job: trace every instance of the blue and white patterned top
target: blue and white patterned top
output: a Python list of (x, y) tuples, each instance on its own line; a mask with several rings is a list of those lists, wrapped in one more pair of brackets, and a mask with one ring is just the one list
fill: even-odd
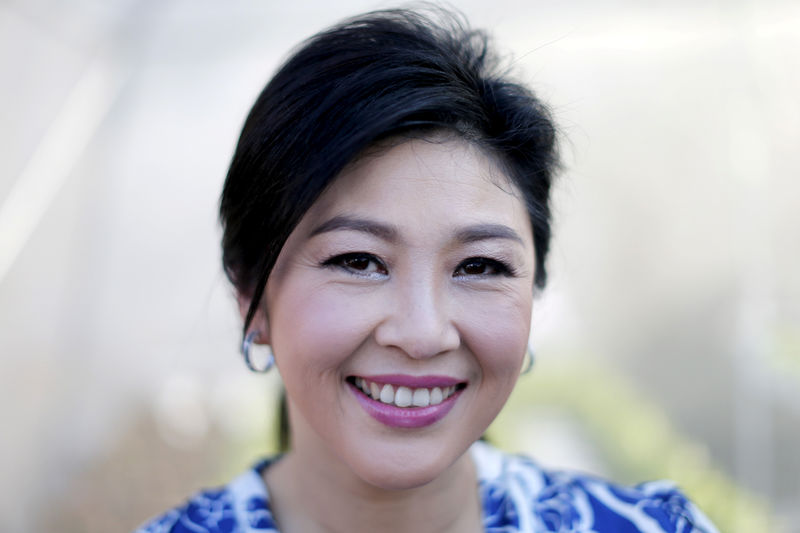
[[(480, 497), (483, 505), (483, 522), (486, 533), (538, 533), (543, 532), (609, 533), (718, 533), (712, 523), (672, 483), (661, 481), (644, 483), (633, 487), (618, 486), (590, 476), (572, 473), (545, 471), (527, 458), (505, 454), (479, 440), (470, 448), (477, 470)], [(272, 461), (268, 460), (259, 463), (224, 487), (200, 492), (182, 506), (172, 510), (144, 525), (137, 533), (279, 533), (270, 509), (268, 492), (260, 474)]]

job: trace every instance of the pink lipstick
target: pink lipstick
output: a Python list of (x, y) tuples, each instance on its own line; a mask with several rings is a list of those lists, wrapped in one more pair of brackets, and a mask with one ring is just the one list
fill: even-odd
[(390, 427), (407, 428), (418, 428), (431, 425), (445, 417), (454, 405), (467, 383), (448, 376), (414, 376), (398, 374), (385, 374), (369, 376), (351, 376), (347, 380), (351, 390), (362, 407), (373, 418)]

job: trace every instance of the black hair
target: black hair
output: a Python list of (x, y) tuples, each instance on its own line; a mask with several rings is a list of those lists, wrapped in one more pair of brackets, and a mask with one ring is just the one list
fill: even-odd
[[(487, 34), (471, 29), (462, 15), (430, 7), (424, 11), (382, 10), (349, 19), (306, 40), (275, 74), (258, 97), (246, 120), (221, 194), (220, 211), (224, 270), (239, 293), (250, 298), (250, 306), (243, 327), (245, 334), (261, 301), (268, 277), (288, 236), (318, 197), (347, 165), (382, 141), (399, 136), (431, 138), (445, 130), (481, 147), (499, 163), (502, 169), (523, 195), (532, 224), (535, 254), (535, 286), (543, 288), (546, 281), (546, 259), (551, 235), (549, 197), (552, 178), (557, 167), (556, 130), (548, 109), (530, 91), (500, 71), (497, 59), (490, 53)], [(279, 449), (288, 450), (289, 432), (285, 392), (281, 392), (279, 420)]]
[(220, 210), (224, 270), (238, 291), (252, 300), (244, 325), (245, 333), (261, 301), (266, 282), (284, 243), (303, 215), (343, 168), (371, 146), (392, 136), (448, 130), (480, 146), (499, 161), (505, 172), (522, 193), (532, 222), (535, 252), (535, 285), (542, 289), (546, 280), (545, 261), (551, 237), (549, 195), (552, 177), (557, 164), (556, 129), (547, 108), (527, 89), (500, 72), (484, 32), (470, 29), (463, 16), (432, 7), (421, 11), (399, 9), (376, 11), (347, 20), (306, 40), (275, 74), (258, 97), (245, 122), (221, 193)]

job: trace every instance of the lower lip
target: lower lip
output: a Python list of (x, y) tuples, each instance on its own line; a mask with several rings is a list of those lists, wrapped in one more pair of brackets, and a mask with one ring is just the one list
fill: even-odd
[(366, 412), (376, 420), (388, 426), (398, 428), (419, 428), (429, 426), (444, 418), (453, 407), (462, 390), (458, 390), (440, 404), (423, 407), (417, 407), (403, 408), (380, 402), (369, 397), (352, 384), (348, 383), (354, 395)]

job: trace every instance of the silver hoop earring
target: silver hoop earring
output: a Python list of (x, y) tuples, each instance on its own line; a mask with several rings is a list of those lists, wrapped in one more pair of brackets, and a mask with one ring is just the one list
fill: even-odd
[(275, 361), (273, 353), (269, 346), (265, 347), (268, 353), (264, 365), (260, 368), (254, 365), (251, 356), (251, 350), (258, 333), (257, 331), (251, 331), (243, 339), (241, 347), (241, 353), (248, 368), (252, 371), (258, 373), (266, 373), (274, 366)]
[(528, 345), (526, 352), (526, 360), (520, 372), (520, 375), (525, 375), (529, 373), (533, 367), (534, 363), (534, 358), (535, 360), (533, 349)]

